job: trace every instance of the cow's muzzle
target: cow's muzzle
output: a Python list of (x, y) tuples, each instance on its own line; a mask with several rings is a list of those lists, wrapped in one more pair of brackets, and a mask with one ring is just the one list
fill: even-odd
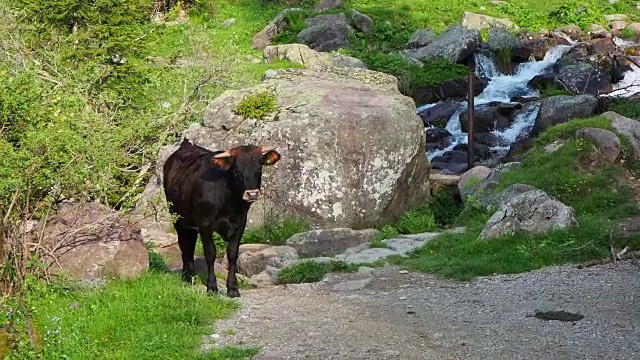
[(258, 189), (254, 189), (250, 190), (245, 190), (243, 194), (243, 200), (247, 202), (253, 202), (259, 199), (261, 194), (260, 190)]

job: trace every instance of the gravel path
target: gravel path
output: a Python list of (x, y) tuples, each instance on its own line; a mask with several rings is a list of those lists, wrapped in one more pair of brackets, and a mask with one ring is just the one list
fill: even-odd
[[(480, 278), (470, 283), (461, 283), (423, 274), (400, 271), (395, 267), (365, 271), (354, 274), (334, 274), (323, 282), (246, 290), (242, 294), (240, 311), (231, 318), (215, 323), (219, 339), (207, 338), (205, 347), (230, 344), (259, 346), (263, 351), (256, 359), (555, 359), (640, 359), (640, 265), (632, 261), (577, 269), (573, 266), (551, 267), (523, 274)], [(585, 316), (577, 322), (545, 321), (532, 316), (537, 311), (563, 310)]]

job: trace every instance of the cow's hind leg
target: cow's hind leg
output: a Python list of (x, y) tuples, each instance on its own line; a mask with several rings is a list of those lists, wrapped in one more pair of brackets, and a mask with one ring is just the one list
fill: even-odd
[(206, 284), (207, 292), (212, 293), (217, 293), (218, 291), (217, 282), (214, 269), (214, 265), (216, 257), (216, 250), (213, 239), (213, 229), (209, 227), (201, 227), (200, 231), (207, 268), (208, 275)]
[(182, 274), (183, 280), (192, 284), (192, 280), (195, 275), (194, 255), (196, 242), (197, 242), (198, 231), (192, 228), (185, 226), (179, 221), (174, 224), (178, 237), (178, 242), (181, 252), (183, 265)]

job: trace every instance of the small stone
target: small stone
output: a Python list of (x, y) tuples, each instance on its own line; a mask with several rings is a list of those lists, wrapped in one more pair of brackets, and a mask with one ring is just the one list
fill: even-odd
[(409, 272), (406, 270), (400, 270), (399, 273), (402, 274), (406, 274)]
[(236, 19), (234, 18), (230, 18), (226, 20), (221, 24), (222, 28), (227, 28), (235, 24), (236, 23)]
[(222, 336), (220, 334), (214, 333), (215, 334), (211, 334), (210, 337), (214, 339), (218, 339)]
[(406, 296), (402, 296), (404, 297), (399, 297), (399, 300), (406, 300)]
[(371, 282), (372, 278), (366, 278), (368, 279), (358, 280), (351, 280), (336, 284), (333, 286), (333, 290), (336, 291), (350, 291), (363, 289), (365, 287)]

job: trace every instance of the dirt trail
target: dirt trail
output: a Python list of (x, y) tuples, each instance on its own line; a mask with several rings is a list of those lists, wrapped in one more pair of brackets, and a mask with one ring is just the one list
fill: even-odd
[[(241, 299), (242, 309), (231, 318), (215, 323), (219, 339), (208, 338), (204, 347), (231, 344), (259, 346), (263, 351), (256, 359), (576, 359), (639, 359), (640, 350), (640, 266), (632, 260), (578, 270), (573, 266), (550, 267), (524, 274), (481, 278), (469, 283), (460, 283), (423, 274), (400, 272), (396, 266), (353, 274), (335, 274), (320, 283), (245, 290)], [(545, 321), (532, 316), (537, 311), (562, 310), (585, 315), (577, 322)]]

